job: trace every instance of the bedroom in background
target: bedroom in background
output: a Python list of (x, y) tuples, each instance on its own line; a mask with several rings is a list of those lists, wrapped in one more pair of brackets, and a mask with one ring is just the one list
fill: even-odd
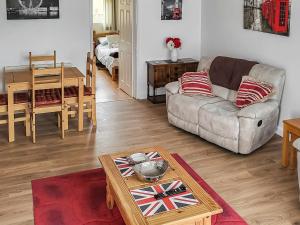
[(132, 22), (133, 17), (132, 16), (133, 9), (131, 0), (123, 1), (125, 0), (93, 0), (93, 39), (94, 53), (96, 57), (97, 64), (96, 93), (97, 102), (103, 102), (123, 100), (131, 99), (133, 91), (132, 90), (132, 39), (133, 35)]

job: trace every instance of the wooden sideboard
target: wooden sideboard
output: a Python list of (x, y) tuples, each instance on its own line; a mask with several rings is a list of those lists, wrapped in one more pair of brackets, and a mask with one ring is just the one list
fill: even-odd
[[(176, 81), (186, 72), (193, 72), (197, 71), (197, 66), (198, 68), (199, 61), (189, 58), (181, 59), (174, 63), (169, 60), (163, 60), (147, 61), (148, 70), (147, 79), (147, 86), (148, 84), (147, 93), (147, 99), (153, 103), (161, 103), (165, 102), (165, 95), (157, 95), (156, 90), (158, 88), (162, 88), (167, 84), (171, 82)], [(150, 89), (152, 86), (153, 92), (150, 96)]]

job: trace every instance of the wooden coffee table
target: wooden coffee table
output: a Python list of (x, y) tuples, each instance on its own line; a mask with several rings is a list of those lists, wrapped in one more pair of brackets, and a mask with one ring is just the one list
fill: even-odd
[[(151, 148), (132, 150), (106, 155), (101, 155), (99, 159), (106, 173), (107, 187), (106, 200), (108, 209), (112, 209), (116, 203), (124, 220), (127, 225), (211, 225), (211, 216), (222, 213), (222, 209), (186, 171), (170, 154), (168, 151), (160, 147), (153, 147)], [(164, 159), (168, 161), (170, 166), (165, 176), (156, 183), (149, 183), (138, 181), (131, 167), (127, 164), (126, 157), (137, 152), (143, 152), (149, 155), (151, 160)], [(168, 199), (156, 201), (153, 197), (153, 191), (161, 190), (165, 190), (172, 185), (177, 186), (180, 182), (187, 188), (187, 192), (180, 196)]]

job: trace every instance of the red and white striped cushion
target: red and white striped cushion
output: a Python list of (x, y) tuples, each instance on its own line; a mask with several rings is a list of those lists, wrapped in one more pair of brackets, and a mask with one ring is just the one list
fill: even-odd
[(199, 95), (213, 96), (212, 90), (212, 86), (207, 72), (187, 72), (186, 74), (185, 72), (181, 78), (179, 78), (180, 88), (180, 92), (181, 94), (192, 95)]
[(270, 84), (260, 81), (248, 76), (244, 76), (239, 88), (238, 93), (237, 91), (236, 106), (239, 108), (243, 108), (252, 104), (265, 101), (269, 98), (273, 91), (273, 86)]

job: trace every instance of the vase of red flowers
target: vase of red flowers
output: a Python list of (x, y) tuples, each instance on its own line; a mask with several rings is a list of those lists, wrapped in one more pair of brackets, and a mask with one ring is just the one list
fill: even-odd
[(173, 62), (177, 62), (178, 60), (178, 53), (177, 49), (179, 49), (180, 48), (182, 44), (180, 39), (179, 38), (175, 38), (169, 37), (166, 39), (166, 44), (168, 49), (170, 50), (171, 60)]

